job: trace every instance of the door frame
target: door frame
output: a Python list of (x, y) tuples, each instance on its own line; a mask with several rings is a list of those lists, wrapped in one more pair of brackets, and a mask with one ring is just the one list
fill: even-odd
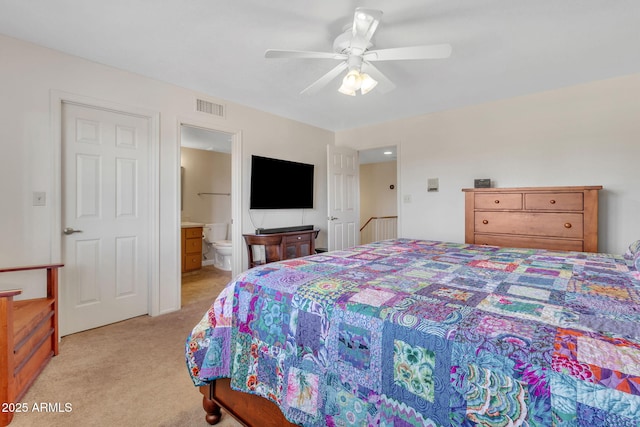
[[(380, 149), (384, 147), (395, 147), (396, 151), (396, 183), (395, 187), (396, 195), (397, 229), (396, 231), (398, 239), (402, 237), (401, 233), (402, 209), (403, 205), (401, 188), (402, 190), (401, 176), (402, 178), (401, 169), (401, 142), (392, 143), (381, 145), (377, 145), (369, 147), (361, 147), (357, 149), (359, 155), (363, 151)], [(358, 203), (360, 203), (359, 199)]]
[[(371, 146), (354, 147), (350, 145), (345, 145), (345, 147), (356, 150), (359, 156), (361, 151), (373, 150), (388, 146), (395, 146), (396, 150), (396, 191), (397, 221), (397, 235), (399, 239), (403, 237), (402, 229), (403, 207), (402, 194), (401, 189), (403, 188), (402, 184), (401, 161), (401, 141), (396, 142), (387, 144), (379, 144)], [(361, 197), (358, 183), (358, 196), (357, 198), (358, 210), (360, 210), (360, 201)], [(358, 181), (359, 179), (359, 173), (360, 163), (358, 169)], [(329, 201), (327, 197), (327, 209), (329, 205)], [(327, 176), (327, 183), (329, 179)]]
[(91, 108), (97, 108), (127, 114), (139, 116), (148, 119), (150, 124), (149, 170), (150, 200), (149, 221), (149, 251), (148, 255), (149, 263), (148, 270), (149, 274), (148, 291), (148, 313), (152, 316), (160, 314), (159, 290), (160, 292), (159, 273), (160, 261), (159, 240), (160, 210), (159, 206), (160, 134), (160, 113), (155, 111), (76, 94), (57, 90), (50, 90), (50, 115), (52, 150), (53, 174), (52, 206), (53, 218), (51, 230), (51, 259), (64, 261), (62, 257), (62, 140), (62, 103), (74, 104)]
[[(233, 278), (242, 272), (243, 251), (242, 235), (242, 131), (226, 127), (216, 123), (196, 120), (189, 118), (178, 118), (177, 125), (177, 161), (175, 174), (178, 178), (177, 187), (177, 210), (176, 217), (178, 221), (176, 225), (176, 233), (178, 245), (180, 241), (181, 213), (180, 197), (181, 195), (180, 180), (181, 142), (181, 130), (182, 126), (186, 126), (198, 128), (211, 131), (223, 132), (232, 135), (231, 160), (231, 214), (232, 268), (231, 274)], [(178, 263), (178, 272), (182, 271)], [(180, 279), (177, 283), (182, 283)], [(180, 300), (180, 294), (178, 296)]]

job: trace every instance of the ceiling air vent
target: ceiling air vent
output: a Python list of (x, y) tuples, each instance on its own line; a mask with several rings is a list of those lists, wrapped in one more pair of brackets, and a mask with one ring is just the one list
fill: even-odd
[(220, 117), (225, 117), (225, 110), (224, 105), (219, 104), (208, 101), (201, 99), (196, 99), (196, 111), (205, 113)]

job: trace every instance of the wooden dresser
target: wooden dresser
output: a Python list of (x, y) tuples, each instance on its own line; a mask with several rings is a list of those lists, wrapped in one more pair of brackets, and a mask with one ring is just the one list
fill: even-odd
[(592, 252), (598, 252), (598, 192), (603, 186), (572, 186), (568, 187), (479, 188), (461, 190), (465, 193), (465, 243), (513, 247)]

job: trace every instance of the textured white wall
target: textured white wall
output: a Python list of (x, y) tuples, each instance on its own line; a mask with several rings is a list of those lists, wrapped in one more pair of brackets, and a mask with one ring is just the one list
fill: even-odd
[[(242, 217), (235, 220), (241, 221), (243, 233), (255, 231), (248, 213), (250, 161), (251, 153), (316, 164), (316, 185), (315, 208), (304, 211), (304, 222), (326, 228), (326, 146), (334, 142), (334, 133), (327, 131), (179, 87), (113, 68), (0, 35), (0, 56), (3, 64), (0, 68), (0, 201), (0, 267), (40, 264), (63, 261), (54, 257), (60, 249), (51, 246), (54, 215), (61, 202), (53, 197), (57, 177), (54, 168), (50, 97), (53, 91), (68, 93), (129, 107), (141, 108), (160, 113), (159, 142), (160, 171), (159, 254), (159, 313), (179, 309), (180, 276), (179, 253), (180, 247), (179, 234), (180, 212), (178, 193), (180, 157), (179, 123), (188, 122), (230, 132), (240, 132), (242, 137)], [(24, 288), (24, 298), (42, 295), (41, 287), (31, 283), (35, 273), (0, 277), (0, 289)], [(271, 227), (301, 223), (302, 211), (263, 212), (260, 226)], [(226, 105), (226, 119), (195, 112), (195, 98), (203, 97)], [(47, 207), (32, 207), (32, 191), (47, 192)], [(324, 230), (318, 242), (320, 246), (326, 235)], [(243, 247), (242, 252), (246, 263), (246, 252)]]
[[(623, 253), (632, 241), (640, 238), (640, 187), (638, 177), (638, 166), (640, 158), (640, 108), (640, 74), (587, 84), (381, 124), (336, 133), (336, 145), (361, 149), (395, 144), (399, 146), (398, 167), (400, 171), (400, 236), (464, 242), (464, 196), (460, 189), (473, 187), (474, 178), (490, 178), (496, 187), (579, 185), (604, 185), (600, 195), (599, 248), (601, 252)], [(440, 178), (440, 191), (432, 194), (426, 191), (428, 178)], [(410, 197), (412, 202), (404, 202), (404, 196)]]
[[(91, 62), (0, 35), (0, 90), (0, 266), (29, 265), (62, 261), (52, 257), (60, 249), (52, 247), (55, 211), (61, 202), (53, 198), (55, 182), (50, 98), (54, 90), (160, 113), (160, 139), (159, 311), (179, 309), (179, 228), (180, 216), (178, 195), (180, 152), (178, 144), (179, 122), (191, 122), (242, 134), (242, 217), (242, 232), (252, 232), (257, 227), (315, 224), (323, 229), (316, 245), (326, 247), (326, 146), (334, 143), (362, 149), (398, 144), (401, 196), (411, 196), (411, 203), (400, 203), (400, 236), (464, 241), (463, 188), (473, 186), (473, 178), (491, 178), (497, 186), (602, 185), (600, 210), (600, 251), (622, 253), (630, 242), (640, 237), (640, 191), (636, 170), (640, 155), (640, 102), (640, 74), (402, 120), (369, 127), (334, 133), (218, 99), (228, 108), (225, 120), (194, 112), (195, 97), (210, 96)], [(316, 190), (314, 209), (283, 211), (248, 211), (251, 154), (315, 164)], [(32, 274), (22, 274), (6, 278), (0, 276), (0, 289), (23, 288), (27, 297), (35, 296), (41, 287), (31, 285)], [(32, 191), (47, 192), (47, 207), (32, 207)], [(426, 179), (439, 177), (440, 192), (426, 193)]]
[[(397, 169), (395, 160), (390, 162), (374, 163), (360, 165), (360, 228), (364, 225), (369, 218), (377, 216), (392, 216), (397, 215)], [(394, 185), (394, 189), (390, 189), (390, 185)]]
[(182, 220), (203, 223), (216, 223), (220, 222), (229, 223), (231, 219), (231, 197), (222, 195), (197, 195), (204, 192), (217, 193), (231, 193), (231, 154), (181, 147), (181, 164), (184, 169)]

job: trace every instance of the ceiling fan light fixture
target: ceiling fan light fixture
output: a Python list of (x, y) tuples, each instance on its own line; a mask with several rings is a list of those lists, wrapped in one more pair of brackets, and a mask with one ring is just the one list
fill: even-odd
[(360, 74), (358, 70), (352, 69), (344, 76), (342, 84), (338, 90), (339, 92), (350, 96), (356, 96), (356, 91), (360, 89), (362, 80)]
[[(371, 63), (379, 61), (421, 60), (447, 58), (451, 55), (452, 47), (448, 43), (380, 49), (373, 49), (372, 38), (377, 29), (383, 14), (381, 10), (364, 7), (357, 7), (353, 16), (352, 24), (343, 27), (343, 33), (334, 38), (333, 47), (333, 52), (325, 52), (290, 50), (268, 49), (265, 53), (266, 58), (332, 59), (343, 61), (302, 91), (301, 94), (310, 95), (316, 93), (335, 79), (348, 69), (347, 75), (343, 77), (339, 92), (352, 96), (356, 95), (359, 90), (363, 95), (371, 91), (379, 82), (381, 93), (387, 93), (395, 88), (395, 84)], [(376, 76), (377, 81), (361, 72), (363, 68)]]
[(340, 93), (351, 96), (356, 96), (356, 94), (355, 90), (353, 90), (347, 87), (343, 84), (338, 90)]
[(377, 81), (367, 74), (352, 68), (343, 79), (342, 84), (338, 90), (341, 93), (351, 96), (355, 96), (357, 91), (360, 90), (361, 94), (363, 95), (371, 91), (378, 83)]
[(360, 78), (361, 76), (361, 83), (360, 88), (362, 95), (366, 94), (372, 90), (378, 83), (377, 81), (367, 74), (365, 73), (361, 73)]
[(343, 85), (348, 88), (355, 91), (359, 89), (361, 85), (362, 79), (360, 72), (354, 69), (349, 71), (343, 80)]

